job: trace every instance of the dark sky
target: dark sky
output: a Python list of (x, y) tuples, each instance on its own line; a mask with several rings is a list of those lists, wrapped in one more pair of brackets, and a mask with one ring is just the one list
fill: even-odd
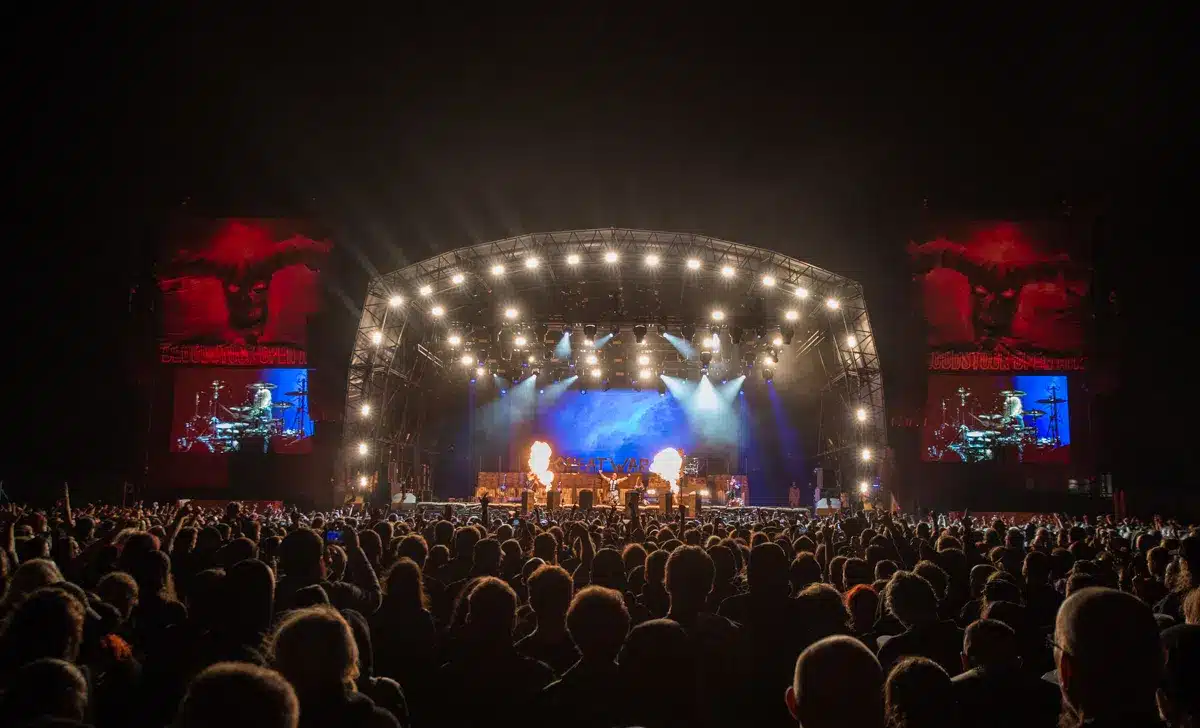
[(586, 4), (598, 9), (480, 10), (471, 4), (374, 16), (290, 2), (278, 12), (226, 15), (202, 3), (163, 3), (143, 14), (30, 10), (10, 27), (8, 117), (16, 120), (13, 214), (5, 275), (14, 384), (2, 402), (18, 425), (6, 432), (0, 476), (40, 477), (126, 468), (137, 427), (130, 403), (128, 290), (148, 270), (164, 221), (181, 210), (223, 216), (312, 215), (332, 226), (348, 257), (386, 270), (466, 243), (549, 229), (625, 226), (694, 231), (779, 250), (862, 280), (897, 391), (915, 376), (903, 246), (923, 215), (1043, 217), (1072, 209), (1103, 216), (1125, 241), (1144, 191), (1135, 169), (1166, 146), (1158, 124), (1167, 103), (1158, 67), (1161, 49), (1149, 23), (1100, 8), (1021, 15), (1004, 8), (992, 16), (896, 10), (868, 17), (832, 18), (797, 9), (772, 17), (719, 4), (620, 11), (620, 3)]

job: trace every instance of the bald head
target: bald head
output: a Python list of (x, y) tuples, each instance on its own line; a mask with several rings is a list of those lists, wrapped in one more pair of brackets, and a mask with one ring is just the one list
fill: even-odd
[(863, 728), (878, 728), (884, 724), (883, 693), (884, 676), (878, 659), (859, 641), (848, 636), (831, 636), (814, 643), (802, 652), (796, 663), (793, 683), (787, 693), (787, 706), (803, 728), (816, 728), (851, 725)]
[(1056, 658), (1061, 688), (1066, 702), (1087, 719), (1103, 719), (1132, 715), (1152, 714), (1156, 711), (1155, 694), (1162, 676), (1164, 659), (1157, 624), (1150, 607), (1134, 596), (1111, 589), (1094, 587), (1084, 589), (1066, 598), (1058, 613), (1055, 632)]

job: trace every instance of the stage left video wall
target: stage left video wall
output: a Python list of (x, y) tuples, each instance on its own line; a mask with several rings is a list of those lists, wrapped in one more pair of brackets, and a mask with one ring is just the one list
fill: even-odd
[(158, 425), (159, 481), (191, 486), (229, 487), (246, 468), (232, 462), (260, 462), (248, 469), (255, 479), (271, 478), (273, 455), (310, 455), (316, 430), (309, 351), (312, 321), (324, 310), (322, 275), (333, 246), (313, 224), (292, 219), (179, 220), (170, 232), (158, 266), (160, 325), (158, 343), (162, 410)]

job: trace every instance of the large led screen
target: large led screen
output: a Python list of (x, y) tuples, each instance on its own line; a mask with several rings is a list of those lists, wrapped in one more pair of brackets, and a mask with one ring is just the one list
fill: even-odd
[(228, 219), (190, 222), (174, 231), (158, 273), (163, 305), (162, 340), (177, 345), (306, 347), (308, 320), (320, 308), (319, 272), (330, 251), (330, 244), (316, 239), (306, 224), (288, 220), (266, 219)]
[(1084, 350), (1089, 273), (1072, 248), (1071, 232), (1043, 225), (1008, 223), (975, 223), (942, 226), (921, 240), (912, 242), (908, 248), (920, 290), (928, 333), (928, 346), (935, 351), (983, 352), (1002, 354), (1033, 353), (1056, 354), (1077, 353)]
[(1071, 433), (1067, 376), (1035, 375), (931, 375), (929, 381), (925, 423), (922, 434), (922, 458), (927, 461), (976, 463), (994, 461), (1042, 463), (1070, 463)]
[(240, 453), (267, 453), (294, 454), (310, 452), (313, 426), (309, 404), (308, 369), (264, 368), (193, 367), (176, 369), (175, 374), (170, 450), (174, 452), (219, 454)]
[(744, 378), (722, 383), (688, 381), (667, 377), (667, 393), (621, 389), (583, 391), (564, 382), (540, 387), (531, 379), (503, 390), (503, 394), (480, 406), (474, 417), (476, 437), (488, 440), (499, 437), (526, 447), (534, 438), (548, 441), (555, 455), (583, 460), (605, 457), (621, 463), (630, 458), (647, 459), (667, 446), (677, 448), (689, 455), (725, 457), (735, 461), (744, 420), (743, 401), (738, 395)]

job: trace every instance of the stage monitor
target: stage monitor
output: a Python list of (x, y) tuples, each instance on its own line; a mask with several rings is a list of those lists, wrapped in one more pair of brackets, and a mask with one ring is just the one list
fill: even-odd
[(186, 367), (175, 370), (169, 451), (176, 453), (228, 454), (237, 453), (298, 454), (311, 452), (313, 429), (308, 390), (309, 372), (305, 369), (283, 368)]
[(1071, 437), (1070, 398), (1067, 376), (1061, 375), (934, 375), (929, 376), (925, 421), (922, 433), (922, 460), (936, 462), (975, 463), (989, 462), (1030, 463), (1070, 463)]

